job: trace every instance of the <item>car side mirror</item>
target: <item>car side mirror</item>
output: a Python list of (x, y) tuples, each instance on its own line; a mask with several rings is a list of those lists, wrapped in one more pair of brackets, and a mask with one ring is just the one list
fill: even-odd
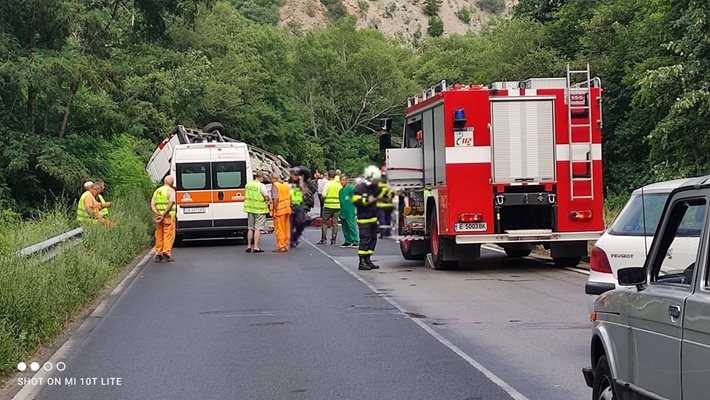
[(645, 268), (641, 267), (629, 267), (617, 270), (617, 276), (619, 285), (624, 286), (635, 286), (641, 291), (647, 282), (647, 276)]

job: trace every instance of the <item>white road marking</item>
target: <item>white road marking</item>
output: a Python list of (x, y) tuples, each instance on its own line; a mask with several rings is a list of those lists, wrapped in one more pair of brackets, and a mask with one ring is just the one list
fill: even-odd
[[(579, 268), (567, 267), (560, 267), (563, 269), (577, 273), (586, 275), (590, 275), (590, 272), (587, 270)], [(487, 250), (505, 254), (504, 250), (494, 247), (486, 245), (482, 245), (481, 247)], [(552, 262), (551, 258), (533, 255), (528, 257), (536, 259), (541, 260)]]
[[(90, 331), (89, 325), (96, 323), (96, 318), (87, 318), (69, 338), (50, 358), (47, 362), (53, 365), (68, 359), (74, 348), (78, 345), (85, 339), (84, 335), (78, 335), (85, 331)], [(131, 278), (137, 273), (139, 269), (151, 259), (152, 253), (149, 253), (140, 260), (132, 270), (97, 307), (90, 315), (90, 317), (100, 316), (108, 307), (109, 301), (114, 296), (123, 292), (128, 285), (128, 282), (132, 282)], [(44, 386), (42, 385), (25, 385), (11, 400), (21, 400), (32, 399), (36, 397)], [(30, 378), (42, 378), (45, 383), (50, 376), (51, 377), (53, 372), (41, 369)]]
[[(509, 384), (489, 370), (466, 353), (462, 349), (455, 345), (421, 320), (414, 318), (409, 319), (416, 324), (442, 344), (451, 350), (472, 366), (509, 395), (514, 400), (530, 400), (519, 392)], [(308, 240), (304, 238), (303, 240), (315, 249), (327, 257), (346, 272), (369, 288), (370, 290), (378, 295), (406, 316), (407, 310), (386, 293), (378, 289), (359, 275), (354, 271), (324, 251)]]

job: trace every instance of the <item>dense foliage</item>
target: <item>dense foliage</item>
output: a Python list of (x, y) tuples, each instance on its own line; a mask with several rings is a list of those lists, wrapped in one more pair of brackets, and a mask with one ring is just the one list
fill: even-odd
[[(101, 2), (81, 0), (0, 1), (0, 209), (2, 218), (14, 218), (12, 211), (26, 215), (61, 196), (74, 197), (82, 181), (96, 176), (106, 179), (114, 196), (134, 185), (148, 186), (141, 169), (157, 142), (177, 124), (198, 127), (215, 120), (223, 122), (232, 136), (281, 154), (291, 162), (319, 168), (339, 166), (351, 173), (378, 157), (377, 121), (381, 116), (400, 117), (404, 98), (439, 80), (472, 83), (522, 79), (532, 76), (563, 76), (566, 62), (580, 65), (589, 62), (604, 84), (605, 177), (609, 193), (622, 193), (649, 180), (706, 173), (710, 164), (710, 143), (703, 128), (710, 110), (708, 2), (697, 0), (520, 0), (510, 20), (495, 20), (480, 33), (430, 38), (411, 45), (370, 30), (358, 30), (339, 0), (323, 0), (334, 23), (322, 30), (293, 34), (276, 28), (281, 0), (109, 0)], [(418, 2), (435, 15), (439, 1)], [(440, 33), (436, 23), (431, 35)]]

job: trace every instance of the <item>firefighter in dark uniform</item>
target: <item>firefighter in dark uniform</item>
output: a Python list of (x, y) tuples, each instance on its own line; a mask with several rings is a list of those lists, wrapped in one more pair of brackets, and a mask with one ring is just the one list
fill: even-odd
[(296, 169), (291, 169), (288, 183), (290, 187), (291, 207), (292, 208), (290, 226), (290, 247), (295, 248), (298, 244), (305, 225), (305, 215), (303, 205), (304, 196), (303, 195), (303, 185), (301, 177)]
[(370, 166), (365, 169), (363, 176), (365, 180), (356, 186), (352, 200), (356, 207), (356, 216), (360, 240), (358, 251), (359, 261), (358, 270), (364, 270), (378, 269), (380, 268), (371, 261), (376, 246), (378, 234), (378, 210), (377, 205), (380, 189), (378, 185), (381, 177), (381, 171), (375, 166)]
[(391, 220), (393, 208), (392, 200), (394, 196), (393, 191), (387, 188), (386, 176), (383, 174), (378, 184), (379, 190), (377, 206), (378, 210), (378, 215), (380, 238), (389, 237), (391, 234)]

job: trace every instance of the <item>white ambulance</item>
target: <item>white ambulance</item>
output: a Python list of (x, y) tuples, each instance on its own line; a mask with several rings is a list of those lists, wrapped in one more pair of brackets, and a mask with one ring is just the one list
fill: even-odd
[(212, 122), (200, 131), (179, 126), (158, 146), (145, 169), (155, 182), (162, 180), (168, 173), (175, 177), (175, 183), (177, 206), (177, 242), (186, 237), (225, 236), (244, 236), (247, 230), (247, 216), (244, 211), (245, 189), (246, 183), (253, 179), (256, 170), (272, 171), (276, 170), (285, 176), (287, 170), (290, 166), (280, 157), (220, 135), (224, 128), (219, 124)]

